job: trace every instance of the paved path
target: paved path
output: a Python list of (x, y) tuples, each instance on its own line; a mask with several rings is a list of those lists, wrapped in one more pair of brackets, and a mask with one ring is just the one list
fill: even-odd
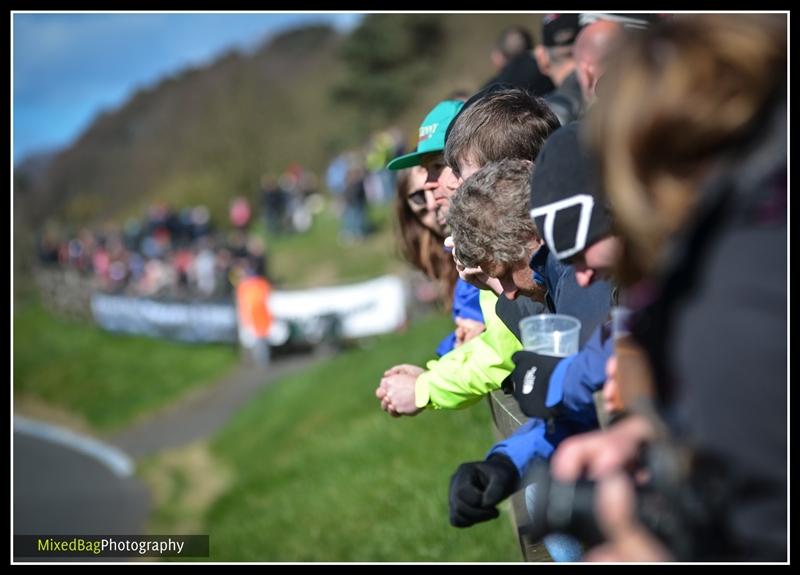
[[(144, 534), (150, 506), (149, 495), (145, 486), (132, 475), (133, 463), (127, 456), (137, 459), (164, 449), (179, 447), (213, 435), (261, 389), (279, 377), (331, 356), (331, 351), (321, 349), (311, 354), (297, 355), (276, 359), (266, 371), (240, 365), (227, 377), (212, 386), (194, 392), (177, 403), (162, 409), (102, 442), (66, 430), (20, 418), (14, 432), (14, 504), (13, 517), (15, 534)], [(50, 562), (69, 560), (64, 558), (49, 558)]]
[(210, 387), (198, 391), (185, 398), (179, 403), (161, 410), (121, 432), (106, 439), (136, 459), (165, 449), (179, 447), (213, 435), (226, 424), (229, 419), (264, 387), (278, 378), (305, 367), (331, 356), (331, 352), (321, 349), (313, 353), (285, 357), (272, 362), (266, 371), (243, 365), (237, 367), (228, 377)]
[[(146, 489), (135, 477), (122, 475), (107, 464), (93, 456), (65, 445), (18, 431), (14, 433), (14, 507), (13, 511), (14, 533), (39, 535), (54, 534), (143, 534), (149, 509), (149, 497)], [(62, 561), (66, 558), (50, 558), (49, 561)]]

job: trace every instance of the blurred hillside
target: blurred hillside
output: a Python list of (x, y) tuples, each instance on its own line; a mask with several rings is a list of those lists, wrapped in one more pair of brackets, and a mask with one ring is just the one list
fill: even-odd
[[(236, 196), (247, 196), (256, 207), (262, 174), (279, 174), (295, 161), (322, 176), (330, 160), (342, 150), (363, 147), (373, 133), (391, 126), (399, 126), (410, 148), (415, 145), (418, 122), (436, 101), (459, 91), (473, 92), (493, 75), (488, 54), (501, 31), (511, 24), (524, 24), (538, 35), (540, 14), (373, 14), (367, 16), (346, 36), (327, 26), (300, 27), (272, 38), (251, 54), (229, 52), (206, 67), (185, 70), (133, 95), (122, 107), (101, 114), (69, 148), (29, 158), (17, 166), (14, 175), (14, 255), (15, 291), (22, 290), (35, 247), (35, 235), (48, 223), (62, 230), (88, 225), (96, 230), (108, 222), (121, 224), (129, 217), (141, 217), (149, 204), (162, 200), (178, 208), (205, 203), (217, 225), (226, 226), (229, 201)], [(347, 256), (345, 250), (337, 250), (334, 258), (325, 263), (335, 270)], [(394, 244), (387, 227), (374, 240), (389, 247)], [(305, 269), (319, 264), (316, 260), (297, 263)], [(328, 281), (351, 280), (334, 272)], [(381, 258), (388, 264), (391, 249)], [(285, 251), (278, 244), (272, 254)], [(385, 266), (374, 273), (391, 271)]]
[(74, 225), (139, 215), (148, 203), (159, 198), (178, 206), (205, 202), (215, 218), (223, 220), (230, 198), (238, 194), (254, 198), (263, 172), (279, 173), (291, 162), (298, 162), (320, 174), (336, 151), (362, 143), (371, 131), (393, 124), (399, 125), (413, 147), (417, 122), (434, 101), (457, 89), (474, 90), (492, 74), (487, 53), (499, 32), (508, 25), (523, 23), (538, 31), (538, 15), (432, 14), (367, 15), (360, 26), (346, 37), (325, 26), (296, 29), (273, 38), (252, 54), (228, 53), (204, 68), (186, 70), (132, 96), (122, 108), (101, 114), (73, 145), (45, 161), (28, 162), (15, 172), (16, 223), (37, 226), (49, 218)]

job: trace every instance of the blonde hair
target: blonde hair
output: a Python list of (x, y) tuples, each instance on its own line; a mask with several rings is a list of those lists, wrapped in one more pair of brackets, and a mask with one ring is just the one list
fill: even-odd
[(603, 96), (591, 110), (588, 119), (593, 144), (600, 156), (605, 188), (621, 231), (630, 241), (633, 263), (640, 273), (649, 274), (657, 270), (663, 259), (666, 239), (685, 223), (696, 200), (700, 184), (719, 160), (738, 147), (761, 119), (761, 112), (785, 82), (787, 37), (785, 15), (702, 15), (681, 17), (629, 38), (611, 55), (609, 71), (603, 79)]

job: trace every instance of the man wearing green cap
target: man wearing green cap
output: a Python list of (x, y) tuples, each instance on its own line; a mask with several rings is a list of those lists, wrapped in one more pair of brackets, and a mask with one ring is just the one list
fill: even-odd
[[(419, 166), (424, 167), (429, 174), (424, 189), (432, 190), (435, 196), (451, 197), (455, 193), (460, 183), (444, 160), (445, 136), (449, 124), (456, 116), (463, 105), (461, 100), (444, 100), (437, 104), (425, 118), (420, 126), (417, 147), (414, 152), (395, 158), (386, 165), (389, 170), (396, 170)], [(443, 210), (438, 210), (437, 215), (440, 225), (446, 226)]]
[[(405, 364), (397, 365), (386, 371), (376, 392), (383, 409), (394, 416), (415, 415), (429, 405), (435, 409), (464, 407), (475, 402), (488, 393), (499, 388), (514, 367), (510, 356), (521, 348), (521, 344), (495, 313), (497, 294), (487, 290), (480, 290), (479, 299), (486, 329), (481, 335), (472, 339), (438, 359), (428, 362), (426, 371), (421, 367)], [(417, 149), (413, 152), (394, 159), (388, 165), (388, 169), (401, 169), (419, 165), (425, 167), (429, 173), (424, 189), (432, 191), (440, 208), (437, 216), (443, 225), (449, 198), (454, 195), (460, 182), (444, 159), (445, 135), (448, 127), (464, 104), (459, 100), (444, 100), (435, 106), (420, 125)], [(464, 289), (477, 290), (459, 279)]]
[(428, 154), (443, 154), (445, 145), (445, 134), (450, 123), (458, 113), (464, 102), (460, 100), (445, 100), (438, 103), (424, 119), (419, 129), (418, 142), (416, 150), (408, 154), (393, 159), (387, 165), (387, 169), (398, 170), (424, 164), (421, 158)]

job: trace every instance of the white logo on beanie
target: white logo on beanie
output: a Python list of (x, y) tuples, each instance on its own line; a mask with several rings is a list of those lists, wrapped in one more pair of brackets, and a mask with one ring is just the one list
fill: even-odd
[[(586, 194), (579, 194), (546, 205), (531, 209), (530, 216), (534, 221), (538, 218), (544, 216), (544, 226), (537, 225), (544, 239), (551, 251), (559, 260), (564, 259), (582, 251), (586, 246), (594, 200), (593, 196)], [(580, 211), (575, 235), (568, 247), (561, 250), (556, 250), (556, 246), (554, 230), (555, 217), (558, 212), (580, 205)]]

